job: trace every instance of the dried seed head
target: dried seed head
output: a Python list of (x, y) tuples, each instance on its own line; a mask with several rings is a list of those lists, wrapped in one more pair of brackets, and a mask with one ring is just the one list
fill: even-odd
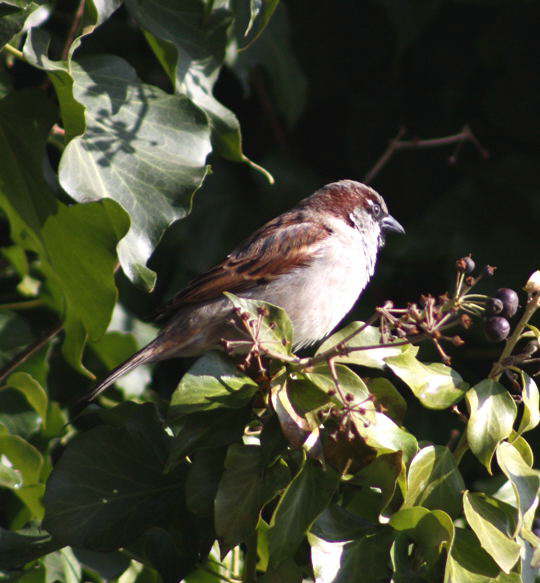
[(454, 335), (451, 339), (453, 345), (457, 347), (461, 346), (465, 343), (463, 339), (458, 335)]
[(345, 394), (345, 400), (349, 402), (355, 401), (354, 400), (354, 396), (351, 392)]
[(328, 396), (334, 396), (336, 394), (336, 390), (332, 389), (329, 389), (327, 392)]
[(483, 274), (484, 274), (490, 277), (493, 276), (497, 268), (498, 267), (487, 265), (483, 267)]
[(269, 315), (269, 311), (268, 308), (264, 306), (261, 306), (257, 308), (257, 313), (262, 316), (265, 317)]
[(460, 318), (460, 322), (461, 326), (465, 329), (469, 329), (472, 326), (473, 322), (472, 318), (467, 314), (461, 314)]

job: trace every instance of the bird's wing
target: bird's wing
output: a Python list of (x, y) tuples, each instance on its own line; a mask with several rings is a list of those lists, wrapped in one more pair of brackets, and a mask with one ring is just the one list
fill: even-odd
[(222, 296), (223, 292), (241, 293), (258, 285), (266, 283), (293, 269), (308, 265), (316, 256), (321, 242), (333, 232), (327, 226), (306, 219), (300, 222), (285, 214), (266, 224), (235, 250), (223, 261), (195, 279), (158, 310), (156, 317), (163, 320), (174, 314), (176, 310), (186, 305), (212, 300)]

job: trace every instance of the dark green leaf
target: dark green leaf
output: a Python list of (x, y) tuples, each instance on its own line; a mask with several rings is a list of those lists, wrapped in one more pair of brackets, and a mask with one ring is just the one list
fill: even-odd
[(462, 493), (465, 489), (465, 483), (456, 465), (453, 455), (445, 446), (428, 446), (421, 449), (413, 459), (409, 468), (407, 480), (407, 491), (404, 502), (404, 507), (421, 506), (430, 509), (442, 509), (454, 518), (461, 514), (461, 503)]
[[(261, 34), (269, 22), (271, 17), (279, 2), (279, 0), (250, 0), (250, 19), (244, 34), (247, 37), (253, 31), (253, 36), (249, 43), (254, 42)], [(258, 31), (254, 28), (256, 22)]]
[(245, 427), (251, 417), (251, 413), (247, 408), (238, 410), (219, 410), (197, 413), (184, 417), (179, 423), (175, 437), (173, 441), (167, 467), (169, 469), (181, 461), (185, 456), (198, 449), (213, 448), (224, 446), (240, 440)]
[(226, 407), (239, 408), (244, 407), (257, 390), (257, 385), (250, 377), (241, 373), (231, 360), (219, 352), (209, 352), (196, 361), (194, 365), (186, 372), (172, 396), (169, 412), (169, 418), (173, 423), (175, 419), (190, 413)]
[(235, 115), (213, 97), (213, 88), (224, 60), (227, 41), (227, 31), (231, 22), (231, 15), (223, 5), (205, 5), (201, 0), (155, 0), (151, 2), (147, 0), (126, 0), (127, 8), (143, 29), (152, 34), (147, 36), (153, 49), (169, 75), (177, 93), (185, 94), (194, 103), (206, 112), (212, 127), (212, 140), (221, 155), (233, 161), (246, 162), (265, 174), (272, 181), (271, 177), (266, 171), (250, 161), (242, 151), (242, 142), (239, 122)]
[[(350, 347), (363, 347), (374, 346), (382, 343), (381, 334), (377, 327), (369, 326), (365, 327), (365, 323), (357, 321), (352, 323), (334, 334), (321, 345), (316, 354), (320, 354), (334, 347), (345, 340), (349, 336), (358, 330), (364, 327), (363, 331), (357, 334), (345, 344)], [(337, 356), (335, 362), (356, 364), (374, 368), (383, 369), (386, 365), (385, 358), (392, 357), (400, 355), (407, 347), (402, 345), (394, 348), (390, 347), (355, 351), (346, 356)]]
[(378, 522), (380, 513), (384, 511), (394, 493), (397, 481), (403, 469), (402, 452), (398, 451), (392, 453), (382, 454), (377, 457), (368, 465), (355, 474), (350, 483), (360, 486), (361, 490), (354, 495), (347, 507), (355, 513), (374, 522)]
[(98, 574), (101, 577), (107, 580), (116, 579), (129, 567), (130, 561), (127, 557), (120, 552), (102, 553), (79, 548), (74, 550), (74, 554), (82, 565)]
[(513, 538), (517, 524), (517, 518), (512, 507), (482, 493), (475, 493), (465, 492), (463, 500), (464, 512), (468, 523), (478, 538), (482, 547), (495, 561), (505, 573), (509, 573), (520, 556), (520, 545)]
[(276, 567), (287, 559), (293, 556), (310, 526), (328, 504), (339, 483), (339, 476), (330, 468), (323, 469), (318, 462), (308, 459), (283, 494), (273, 516), (269, 532), (270, 558), (271, 566)]
[(51, 536), (47, 534), (38, 535), (28, 534), (25, 532), (13, 532), (0, 528), (0, 569), (7, 570), (13, 570), (21, 568), (27, 563), (44, 555), (58, 549), (63, 545), (53, 540)]
[(317, 583), (348, 583), (354, 581), (365, 583), (380, 583), (387, 582), (390, 576), (389, 563), (389, 551), (394, 538), (393, 530), (387, 526), (378, 526), (374, 532), (356, 538), (352, 541), (345, 544), (341, 543), (331, 543), (310, 535), (312, 561)]
[(25, 398), (18, 390), (6, 388), (0, 391), (0, 422), (11, 434), (20, 436), (26, 439), (39, 430), (41, 426), (41, 419), (37, 412), (30, 406)]
[[(307, 81), (298, 61), (291, 43), (292, 35), (286, 7), (280, 4), (275, 11), (263, 34), (259, 37), (255, 43), (250, 44), (249, 49), (236, 52), (229, 51), (227, 55), (227, 64), (233, 68), (242, 83), (245, 93), (249, 94), (253, 77), (257, 86), (267, 88), (272, 99), (280, 113), (290, 126), (297, 122), (305, 106), (307, 89)], [(237, 24), (237, 38), (242, 45), (242, 32)], [(261, 75), (263, 69), (265, 74)]]
[(262, 484), (261, 453), (259, 447), (234, 444), (229, 447), (225, 461), (225, 468), (215, 500), (215, 520), (216, 532), (220, 540), (220, 545), (223, 555), (236, 545), (248, 539), (255, 531), (261, 507), (261, 490)]
[(513, 425), (517, 412), (516, 404), (504, 386), (492, 379), (485, 379), (473, 387), (466, 393), (466, 400), (470, 411), (470, 415), (467, 427), (467, 438), (470, 449), (491, 474), (491, 461), (497, 445), (511, 434)]
[(57, 310), (63, 314), (66, 336), (63, 353), (72, 365), (84, 371), (80, 361), (86, 337), (97, 340), (106, 330), (116, 298), (113, 274), (116, 258), (116, 244), (127, 228), (125, 213), (111, 200), (91, 204), (67, 206), (57, 200), (47, 186), (42, 174), (42, 161), (47, 133), (54, 120), (55, 112), (41, 94), (30, 92), (18, 92), (16, 96), (12, 94), (0, 102), (0, 157), (11, 162), (0, 167), (0, 204), (9, 218), (12, 238), (24, 248), (38, 253)]
[(375, 402), (379, 408), (397, 424), (401, 424), (405, 416), (407, 408), (406, 401), (399, 392), (389, 380), (384, 378), (369, 378), (365, 380), (370, 393), (375, 396)]
[(64, 152), (60, 163), (59, 176), (62, 186), (75, 199), (81, 202), (93, 201), (112, 197), (129, 212), (131, 224), (128, 234), (121, 242), (118, 249), (121, 263), (128, 276), (134, 281), (152, 289), (156, 276), (145, 264), (167, 227), (176, 220), (185, 217), (190, 211), (194, 192), (200, 187), (207, 171), (205, 160), (211, 149), (208, 123), (204, 114), (185, 97), (169, 95), (156, 87), (142, 83), (130, 65), (116, 56), (96, 56), (71, 65), (74, 98), (85, 107), (86, 132), (70, 141)]
[(521, 434), (535, 428), (540, 422), (540, 397), (538, 387), (535, 381), (528, 375), (522, 371), (521, 374), (523, 387), (522, 392), (523, 413), (519, 424), (518, 433)]
[(538, 497), (540, 490), (540, 475), (538, 471), (533, 469), (528, 465), (515, 447), (511, 444), (507, 442), (501, 442), (497, 448), (496, 457), (498, 463), (501, 469), (510, 481), (516, 497), (517, 505), (519, 512), (519, 526), (524, 526), (528, 529), (532, 529), (532, 524), (538, 502)]
[(218, 488), (224, 469), (224, 464), (226, 451), (222, 448), (213, 448), (195, 452), (191, 457), (192, 462), (189, 468), (186, 483), (186, 503), (189, 510), (196, 515), (208, 516), (212, 516), (214, 512), (214, 502)]
[(5, 366), (17, 353), (34, 339), (30, 329), (26, 321), (14, 312), (6, 311), (0, 311), (0, 366)]
[(385, 359), (387, 364), (397, 376), (405, 382), (425, 407), (433, 409), (444, 409), (456, 403), (463, 397), (469, 386), (456, 371), (441, 363), (424, 364), (416, 358), (419, 348), (410, 345), (400, 356), (392, 356)]
[(118, 426), (99, 426), (78, 436), (70, 443), (50, 476), (44, 500), (46, 511), (44, 527), (62, 542), (99, 551), (110, 551), (128, 543), (151, 527), (165, 525), (176, 512), (176, 503), (182, 496), (185, 470), (181, 467), (168, 474), (163, 472), (169, 453), (170, 442), (154, 412), (153, 405), (120, 406), (119, 415), (111, 418)]
[(377, 522), (368, 521), (343, 507), (336, 504), (331, 504), (321, 513), (310, 528), (310, 533), (321, 539), (331, 542), (340, 542), (360, 538), (368, 532), (373, 530), (377, 526)]
[(260, 579), (260, 583), (300, 583), (304, 580), (303, 573), (303, 569), (296, 564), (293, 560), (289, 559), (284, 561), (275, 567), (271, 567)]

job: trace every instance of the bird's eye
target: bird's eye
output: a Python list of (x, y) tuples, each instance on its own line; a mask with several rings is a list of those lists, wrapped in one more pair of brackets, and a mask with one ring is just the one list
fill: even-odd
[(372, 209), (372, 213), (375, 218), (379, 217), (381, 214), (382, 210), (379, 204), (373, 204)]

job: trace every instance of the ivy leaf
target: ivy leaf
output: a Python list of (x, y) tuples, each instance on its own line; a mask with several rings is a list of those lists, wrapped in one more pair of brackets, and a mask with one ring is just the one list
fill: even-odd
[[(248, 25), (243, 36), (248, 37), (249, 33), (254, 31), (253, 37), (249, 40), (248, 45), (244, 46), (244, 49), (250, 44), (254, 42), (259, 37), (270, 20), (274, 11), (279, 3), (279, 0), (250, 0), (250, 17)], [(254, 30), (256, 21), (258, 25), (258, 30)]]
[(268, 530), (271, 569), (277, 567), (287, 559), (293, 556), (310, 526), (328, 504), (339, 483), (339, 475), (330, 468), (323, 469), (318, 462), (308, 459), (283, 494), (273, 515), (269, 532)]
[[(501, 583), (514, 583), (514, 581), (509, 581), (503, 573), (503, 578), (499, 578), (501, 572), (498, 566), (487, 552), (481, 547), (477, 538), (471, 531), (456, 527), (454, 540), (451, 551), (448, 557), (446, 566), (444, 583), (490, 583), (494, 582)], [(519, 576), (515, 583), (520, 583)]]
[(239, 371), (232, 361), (225, 356), (217, 352), (209, 352), (197, 360), (193, 366), (186, 372), (172, 396), (169, 411), (169, 418), (172, 422), (179, 417), (198, 411), (210, 410), (223, 407), (240, 408), (246, 405), (258, 388), (257, 384), (249, 377)]
[(247, 163), (273, 181), (268, 172), (248, 159), (242, 151), (242, 141), (239, 122), (235, 115), (214, 97), (213, 88), (224, 60), (228, 37), (228, 29), (232, 21), (231, 14), (222, 6), (205, 5), (201, 0), (127, 0), (126, 5), (130, 13), (147, 33), (147, 39), (170, 78), (176, 92), (185, 95), (195, 104), (206, 112), (212, 128), (212, 140), (219, 153), (229, 160)]
[(414, 346), (410, 346), (399, 356), (385, 358), (386, 363), (396, 375), (406, 383), (425, 407), (433, 409), (445, 409), (456, 403), (463, 397), (469, 386), (456, 371), (441, 363), (424, 364), (416, 358), (419, 348)]
[(29, 374), (24, 372), (15, 372), (9, 376), (6, 382), (6, 386), (13, 387), (23, 394), (29, 403), (40, 416), (43, 427), (46, 427), (48, 399), (47, 394), (38, 381)]
[(54, 540), (47, 534), (35, 534), (26, 531), (16, 532), (6, 530), (0, 527), (0, 569), (5, 570), (12, 570), (21, 569), (29, 562), (58, 549), (64, 545)]
[[(348, 347), (353, 347), (374, 346), (382, 343), (382, 340), (379, 328), (372, 326), (365, 326), (364, 322), (356, 321), (335, 333), (322, 344), (317, 351), (316, 355), (326, 352), (343, 341), (357, 330), (364, 327), (363, 331), (357, 334), (350, 340), (346, 343)], [(335, 362), (355, 364), (373, 368), (384, 369), (386, 365), (385, 358), (399, 355), (405, 350), (406, 344), (394, 347), (377, 348), (366, 350), (361, 350), (353, 352), (346, 356), (336, 356)]]
[(184, 217), (190, 212), (194, 193), (201, 185), (207, 173), (206, 158), (211, 150), (209, 128), (205, 115), (185, 97), (169, 95), (156, 87), (142, 83), (131, 66), (116, 56), (93, 56), (78, 63), (72, 62), (70, 72), (73, 79), (73, 97), (85, 107), (86, 131), (68, 144), (62, 156), (59, 169), (59, 178), (62, 186), (74, 199), (83, 202), (114, 198), (129, 214), (131, 225), (127, 235), (119, 244), (118, 251), (122, 267), (132, 281), (151, 289), (155, 281), (155, 273), (146, 267), (146, 263), (166, 228), (176, 220)]
[(461, 515), (461, 503), (462, 493), (465, 489), (465, 483), (457, 467), (453, 456), (446, 446), (428, 446), (421, 449), (413, 459), (408, 470), (407, 483), (407, 491), (404, 502), (402, 507), (420, 506), (430, 509), (441, 509), (453, 517)]
[(369, 392), (375, 396), (375, 402), (379, 408), (395, 422), (401, 424), (405, 416), (407, 408), (406, 401), (399, 392), (389, 380), (384, 378), (368, 378), (365, 379)]
[(348, 583), (354, 581), (360, 581), (364, 583), (383, 583), (389, 580), (390, 573), (388, 563), (390, 548), (395, 536), (391, 528), (387, 526), (379, 526), (373, 531), (346, 543), (330, 542), (311, 534), (307, 536), (311, 547), (311, 555), (316, 583)]
[(467, 392), (466, 399), (470, 414), (467, 426), (467, 440), (472, 452), (487, 469), (491, 474), (491, 461), (497, 445), (511, 434), (513, 425), (517, 412), (516, 404), (504, 386), (492, 379), (485, 379), (473, 387)]
[(274, 353), (290, 355), (291, 351), (293, 338), (293, 328), (292, 323), (285, 310), (270, 303), (259, 300), (252, 300), (239, 297), (226, 291), (224, 295), (230, 300), (234, 307), (247, 314), (257, 323), (259, 341)]
[(124, 212), (112, 200), (84, 205), (68, 206), (58, 201), (48, 187), (42, 175), (42, 159), (45, 149), (45, 140), (56, 111), (43, 98), (42, 93), (18, 92), (0, 101), (0, 158), (11, 161), (0, 168), (0, 204), (9, 219), (12, 239), (22, 247), (39, 255), (55, 309), (63, 315), (66, 334), (63, 351), (68, 362), (81, 371), (89, 374), (80, 362), (86, 338), (97, 339), (106, 331), (117, 295), (113, 275), (116, 258), (115, 247), (127, 228)]
[(169, 454), (170, 440), (157, 416), (153, 405), (136, 405), (132, 404), (119, 406), (107, 413), (111, 425), (102, 425), (79, 435), (70, 442), (48, 480), (44, 501), (46, 512), (43, 527), (62, 543), (98, 551), (111, 551), (132, 541), (152, 527), (165, 525), (179, 513), (178, 504), (182, 497), (185, 468), (179, 467), (167, 474), (163, 471)]
[(522, 525), (531, 530), (532, 523), (538, 503), (538, 496), (540, 489), (540, 475), (538, 471), (530, 468), (518, 451), (513, 445), (507, 442), (502, 442), (497, 446), (496, 459), (501, 469), (511, 482), (517, 502), (519, 513), (519, 523), (517, 527), (517, 532)]
[(505, 573), (509, 573), (519, 558), (520, 552), (520, 545), (512, 538), (517, 526), (514, 508), (482, 493), (475, 493), (465, 492), (463, 499), (464, 512), (468, 523), (478, 538), (482, 547), (494, 560)]
[(521, 434), (535, 428), (540, 422), (540, 397), (538, 387), (535, 381), (528, 375), (525, 372), (521, 371), (522, 385), (522, 394), (523, 412), (517, 433)]

